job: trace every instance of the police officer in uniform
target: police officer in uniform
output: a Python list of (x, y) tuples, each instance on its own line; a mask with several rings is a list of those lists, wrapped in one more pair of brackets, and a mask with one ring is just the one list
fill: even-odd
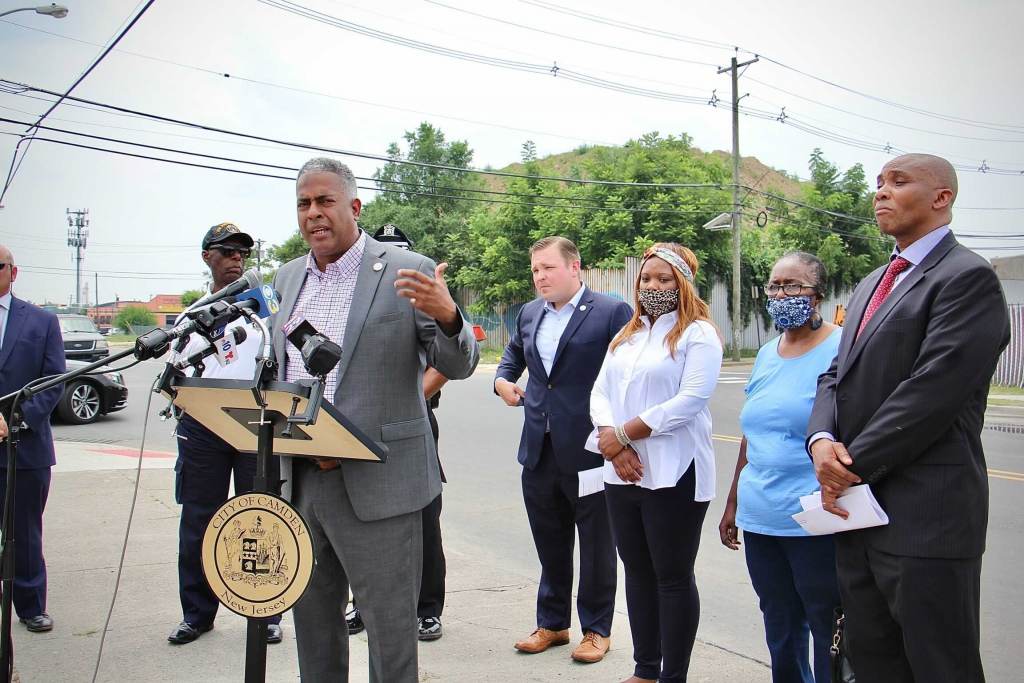
[[(418, 636), (421, 641), (439, 640), (443, 633), (440, 618), (444, 606), (446, 566), (441, 537), (440, 520), (442, 498), (440, 494), (422, 510), (423, 556), (422, 579), (417, 611), (418, 621)], [(438, 426), (434, 413), (439, 404), (440, 389), (449, 380), (436, 370), (428, 367), (423, 376), (423, 388), (428, 410), (428, 417), (437, 451)], [(387, 224), (378, 230), (373, 236), (377, 241), (391, 244), (404, 249), (412, 249), (412, 241), (395, 225)], [(355, 602), (346, 616), (350, 636), (363, 631), (365, 627)], [(439, 466), (442, 482), (447, 482), (439, 460)]]
[[(206, 528), (214, 513), (227, 500), (232, 477), (236, 495), (252, 490), (257, 456), (239, 452), (186, 413), (181, 416), (177, 429), (178, 458), (175, 465), (176, 477), (175, 496), (182, 509), (179, 530), (179, 594), (184, 618), (168, 637), (170, 644), (181, 645), (189, 643), (213, 628), (219, 602), (207, 584), (202, 570), (201, 545)], [(202, 240), (202, 258), (211, 271), (211, 291), (218, 291), (241, 277), (255, 240), (232, 223), (221, 223), (210, 228)], [(186, 374), (219, 379), (253, 379), (256, 368), (255, 361), (261, 340), (258, 328), (242, 319), (229, 324), (224, 339), (233, 339), (234, 327), (243, 327), (246, 338), (235, 348), (234, 361), (222, 365), (218, 356), (211, 355), (202, 362), (203, 367), (186, 369)], [(194, 333), (185, 347), (172, 357), (172, 363), (205, 349), (209, 342)], [(268, 618), (267, 643), (280, 643), (283, 635), (279, 615)], [(275, 490), (279, 484), (279, 466), (277, 458), (271, 458), (268, 468), (268, 479)]]

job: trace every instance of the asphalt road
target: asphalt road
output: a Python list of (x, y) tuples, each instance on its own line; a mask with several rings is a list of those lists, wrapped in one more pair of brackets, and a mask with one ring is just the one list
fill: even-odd
[[(491, 391), (494, 371), (482, 367), (472, 379), (447, 385), (437, 414), (441, 432), (441, 455), (449, 482), (445, 490), (443, 523), (446, 535), (457, 535), (463, 546), (472, 545), (480, 555), (528, 575), (539, 571), (523, 506), (519, 480), (520, 468), (514, 459), (522, 420), (519, 409), (507, 408)], [(1016, 419), (1012, 414), (993, 419), (983, 435), (990, 472), (991, 499), (988, 544), (983, 573), (982, 616), (983, 654), (989, 681), (1015, 681), (1019, 675), (1020, 652), (1017, 644), (1024, 635), (1024, 592), (1020, 591), (1019, 568), (1024, 565), (1024, 522), (1013, 501), (1024, 492), (1024, 431), (1011, 425), (1024, 425), (1024, 416)], [(712, 400), (719, 495), (708, 512), (697, 564), (697, 575), (702, 597), (700, 640), (757, 660), (767, 661), (759, 613), (741, 553), (728, 551), (718, 541), (717, 526), (736, 459), (739, 414), (747, 368), (727, 368)], [(57, 440), (83, 441), (139, 447), (148, 388), (163, 366), (151, 360), (124, 372), (129, 388), (129, 407), (90, 426), (55, 425)], [(174, 452), (173, 423), (160, 421), (156, 415), (166, 402), (154, 395), (145, 450)], [(626, 619), (625, 602), (620, 583), (617, 619)], [(533, 624), (521, 624), (524, 636)], [(449, 566), (449, 573), (458, 572), (458, 566)]]

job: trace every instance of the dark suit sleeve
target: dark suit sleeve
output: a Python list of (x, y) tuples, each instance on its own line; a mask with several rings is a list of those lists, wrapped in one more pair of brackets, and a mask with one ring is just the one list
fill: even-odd
[(835, 421), (835, 391), (838, 363), (838, 357), (836, 355), (827, 371), (819, 376), (814, 400), (806, 434), (807, 441), (805, 447), (809, 451), (811, 437), (820, 432), (826, 432), (833, 435), (837, 433)]
[(522, 318), (527, 306), (523, 306), (516, 318), (512, 336), (504, 351), (496, 373), (495, 380), (501, 378), (514, 383), (521, 377), (526, 367), (526, 362), (521, 334)]
[[(65, 356), (62, 337), (57, 316), (47, 315), (46, 320), (47, 330), (45, 339), (42, 349), (42, 359), (40, 377), (63, 374), (66, 370)], [(41, 430), (60, 399), (63, 391), (63, 384), (33, 396), (20, 404), (20, 410), (26, 423), (35, 431)]]
[(624, 302), (618, 302), (610, 318), (610, 330), (609, 343), (628, 322), (632, 317), (633, 311), (631, 306)]
[(932, 304), (931, 314), (916, 362), (910, 376), (898, 385), (847, 447), (854, 460), (853, 470), (870, 484), (923, 455), (936, 437), (946, 431), (974, 394), (989, 383), (1000, 353), (1007, 343), (1009, 334), (1007, 307), (995, 272), (985, 265), (962, 271), (939, 291)]

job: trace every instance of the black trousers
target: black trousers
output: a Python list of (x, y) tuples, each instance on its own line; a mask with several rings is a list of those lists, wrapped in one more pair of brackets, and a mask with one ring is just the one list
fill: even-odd
[[(201, 551), (203, 535), (216, 510), (227, 500), (232, 476), (236, 495), (252, 490), (256, 464), (256, 455), (240, 453), (219, 437), (186, 415), (178, 424), (178, 460), (176, 464), (176, 500), (182, 507), (179, 528), (179, 553), (178, 560), (179, 594), (184, 620), (196, 627), (212, 624), (220, 603), (207, 584), (202, 568)], [(274, 456), (268, 464), (269, 487), (276, 493), (279, 485), (279, 461)], [(269, 623), (280, 623), (279, 615), (267, 618)]]
[(979, 624), (981, 557), (960, 559), (906, 557), (887, 554), (871, 548), (865, 541), (866, 533), (851, 532), (836, 535), (837, 570), (842, 601), (846, 617), (846, 637), (850, 659), (858, 679), (875, 683), (984, 683), (984, 676), (980, 652), (980, 628)]
[[(12, 599), (14, 609), (20, 618), (28, 619), (46, 612), (47, 574), (43, 551), (42, 520), (51, 481), (51, 467), (33, 469), (17, 469), (15, 490), (14, 533), (15, 572)], [(0, 510), (6, 501), (6, 488), (7, 468), (0, 468)]]
[(651, 490), (632, 485), (609, 485), (604, 489), (616, 547), (624, 565), (627, 606), (634, 647), (635, 676), (665, 683), (685, 682), (699, 620), (700, 602), (694, 575), (694, 564), (699, 545), (701, 528), (709, 503), (694, 501), (696, 468), (692, 465), (674, 487)]
[(549, 434), (544, 440), (541, 457), (535, 469), (524, 468), (522, 474), (524, 501), (542, 570), (537, 602), (537, 626), (553, 630), (568, 629), (571, 623), (574, 550), (577, 529), (580, 540), (580, 573), (577, 600), (577, 609), (582, 630), (595, 632), (603, 636), (610, 636), (617, 581), (615, 554), (603, 492), (578, 498), (578, 472), (565, 473), (558, 468)]
[[(440, 617), (443, 611), (445, 595), (446, 562), (443, 550), (440, 523), (440, 518), (442, 507), (442, 495), (440, 494), (422, 510), (423, 566), (421, 586), (417, 610), (417, 617)], [(435, 449), (438, 443), (438, 426), (433, 410), (428, 408), (428, 416), (435, 442)], [(442, 470), (442, 481), (444, 476)]]

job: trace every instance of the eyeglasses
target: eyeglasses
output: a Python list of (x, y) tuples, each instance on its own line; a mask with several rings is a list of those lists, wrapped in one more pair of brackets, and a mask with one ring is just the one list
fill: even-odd
[(778, 284), (771, 283), (764, 285), (763, 290), (767, 296), (773, 296), (781, 291), (788, 296), (795, 296), (800, 295), (803, 289), (816, 289), (815, 285), (799, 283), (792, 283)]
[(252, 251), (247, 248), (237, 248), (225, 247), (217, 245), (212, 245), (209, 249), (214, 249), (218, 251), (227, 258), (232, 258), (239, 254), (243, 260), (248, 259)]

